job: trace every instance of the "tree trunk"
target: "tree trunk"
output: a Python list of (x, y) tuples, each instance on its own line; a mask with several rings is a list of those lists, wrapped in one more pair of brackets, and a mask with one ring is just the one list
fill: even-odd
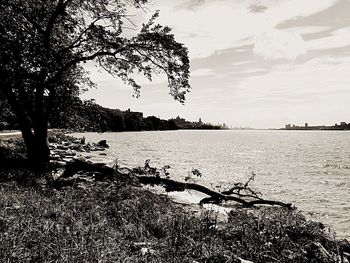
[(47, 138), (48, 119), (44, 108), (43, 96), (38, 96), (34, 110), (26, 109), (25, 110), (21, 102), (23, 102), (23, 97), (19, 100), (14, 96), (16, 95), (10, 91), (12, 90), (7, 90), (8, 99), (10, 104), (16, 115), (17, 119), (27, 151), (27, 156), (29, 160), (29, 165), (35, 168), (43, 168), (49, 161), (49, 150)]
[(48, 133), (47, 128), (48, 130), (48, 119), (44, 101), (45, 99), (44, 94), (45, 86), (46, 85), (42, 84), (37, 86), (35, 96), (35, 102), (34, 109), (32, 117), (34, 133), (33, 140), (27, 147), (29, 155), (30, 160), (35, 168), (43, 168), (49, 161), (49, 155), (50, 153), (48, 145), (48, 139), (47, 137)]
[(49, 155), (50, 153), (47, 140), (47, 131), (41, 130), (43, 131), (35, 131), (35, 133), (33, 139), (33, 143), (31, 143), (28, 149), (28, 152), (29, 156), (31, 162), (35, 168), (43, 168), (49, 161)]
[(47, 130), (44, 125), (41, 127), (36, 127), (33, 132), (30, 126), (25, 126), (21, 125), (21, 130), (24, 141), (27, 151), (27, 157), (29, 161), (30, 166), (34, 168), (43, 168), (49, 161), (49, 150), (47, 138)]

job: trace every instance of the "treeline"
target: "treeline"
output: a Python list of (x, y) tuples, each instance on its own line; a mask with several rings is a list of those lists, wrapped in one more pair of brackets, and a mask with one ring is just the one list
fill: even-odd
[(71, 108), (72, 112), (68, 113), (63, 110), (57, 111), (62, 114), (53, 114), (49, 121), (50, 128), (55, 128), (68, 129), (76, 131), (104, 132), (109, 131), (131, 131), (154, 130), (173, 130), (178, 128), (174, 122), (160, 119), (154, 116), (144, 118), (142, 112), (134, 112), (129, 110), (125, 111), (103, 107), (95, 103), (93, 100), (83, 101), (77, 99)]
[[(191, 122), (179, 117), (168, 120), (161, 119), (154, 116), (144, 117), (142, 112), (135, 112), (128, 110), (124, 111), (117, 109), (112, 109), (100, 106), (92, 100), (83, 101), (77, 97), (66, 97), (60, 99), (55, 103), (53, 111), (49, 119), (49, 128), (64, 129), (74, 131), (99, 132), (116, 131), (170, 130), (183, 129), (224, 129), (227, 127), (220, 125), (213, 125), (208, 123), (198, 122)], [(9, 105), (4, 101), (0, 99), (0, 130), (13, 130), (19, 128), (17, 122), (16, 117), (11, 110)]]
[[(154, 130), (173, 130), (178, 128), (173, 120), (163, 120), (153, 116), (144, 118), (142, 113), (130, 111), (131, 110), (123, 111), (116, 109), (111, 109), (103, 107), (95, 103), (93, 100), (83, 101), (78, 98), (71, 98), (71, 100), (64, 104), (60, 104), (54, 109), (54, 113), (50, 115), (49, 122), (49, 128), (65, 129), (75, 131), (105, 132), (108, 131), (131, 131)], [(18, 125), (15, 116), (6, 102), (0, 100), (0, 130), (9, 130), (18, 129)]]
[(201, 117), (198, 122), (196, 122), (188, 121), (178, 116), (174, 119), (171, 119), (171, 121), (174, 121), (179, 129), (197, 129), (208, 130), (212, 130), (229, 129), (227, 125), (225, 123), (223, 124), (214, 125), (209, 123), (206, 123), (202, 122)]

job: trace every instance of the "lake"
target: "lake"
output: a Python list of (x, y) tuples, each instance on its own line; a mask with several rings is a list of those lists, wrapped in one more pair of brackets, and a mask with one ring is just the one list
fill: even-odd
[(193, 168), (199, 169), (203, 175), (202, 178), (196, 178), (197, 182), (219, 190), (227, 188), (235, 182), (240, 181), (245, 182), (253, 172), (257, 175), (251, 187), (263, 193), (263, 198), (291, 202), (301, 209), (308, 218), (321, 221), (334, 227), (338, 237), (350, 238), (350, 132), (342, 131), (284, 131), (264, 130), (240, 131), (218, 130), (213, 131), (195, 130), (180, 130), (178, 131), (162, 131), (107, 133), (99, 134), (95, 133), (73, 134), (77, 136), (85, 136), (88, 142), (106, 139), (111, 148), (107, 150), (108, 157), (95, 155), (95, 160), (99, 159), (110, 161), (117, 159), (119, 165), (131, 167), (143, 166), (145, 159), (151, 159), (151, 166), (156, 166), (160, 168), (165, 165), (171, 165), (170, 176), (175, 179), (183, 180)]

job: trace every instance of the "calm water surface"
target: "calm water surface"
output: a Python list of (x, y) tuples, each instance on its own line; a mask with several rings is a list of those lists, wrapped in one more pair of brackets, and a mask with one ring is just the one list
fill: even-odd
[(173, 178), (182, 179), (188, 175), (192, 168), (197, 168), (202, 172), (203, 178), (196, 181), (208, 186), (226, 188), (238, 181), (246, 181), (252, 171), (257, 174), (256, 178), (252, 186), (263, 193), (264, 198), (280, 200), (294, 203), (311, 218), (333, 225), (339, 237), (350, 238), (350, 132), (326, 131), (199, 131), (183, 130), (185, 131), (168, 131), (113, 133), (98, 134), (94, 133), (74, 134), (78, 136), (85, 136), (88, 141), (96, 141), (102, 139), (106, 139), (111, 148), (107, 151), (109, 160), (118, 159), (118, 164), (131, 167), (143, 165), (146, 159), (151, 159), (151, 165), (159, 167), (166, 165), (171, 165), (170, 173)]

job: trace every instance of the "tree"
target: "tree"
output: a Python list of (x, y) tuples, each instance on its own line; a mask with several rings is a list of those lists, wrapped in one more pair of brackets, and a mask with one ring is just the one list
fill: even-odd
[(176, 41), (169, 27), (160, 25), (155, 22), (159, 12), (155, 13), (147, 23), (143, 24), (138, 32), (131, 36), (125, 33), (128, 24), (133, 24), (130, 8), (143, 8), (149, 0), (0, 0), (0, 7), (1, 12), (0, 21), (0, 96), (4, 96), (7, 100), (15, 114), (26, 145), (28, 157), (37, 165), (45, 164), (49, 158), (49, 153), (47, 141), (48, 116), (68, 97), (78, 96), (82, 89), (93, 86), (82, 64), (92, 60), (102, 68), (112, 75), (120, 78), (126, 83), (130, 84), (135, 91), (135, 96), (139, 96), (140, 87), (133, 78), (133, 73), (140, 73), (151, 80), (153, 74), (166, 73), (170, 93), (175, 99), (183, 103), (185, 99), (185, 95), (190, 89), (189, 80), (189, 62), (187, 48)]

